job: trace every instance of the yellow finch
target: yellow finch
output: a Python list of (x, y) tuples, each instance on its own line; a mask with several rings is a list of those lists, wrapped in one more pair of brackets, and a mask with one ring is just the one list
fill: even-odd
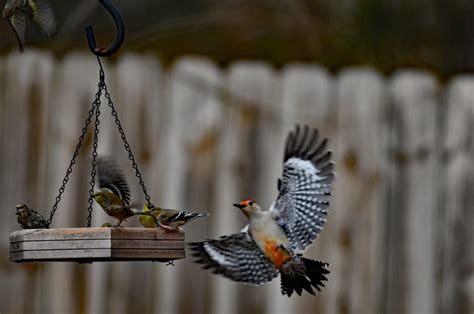
[(52, 8), (48, 0), (7, 0), (2, 12), (4, 17), (8, 22), (12, 28), (18, 40), (20, 51), (22, 52), (24, 48), (26, 33), (26, 19), (28, 18), (38, 25), (42, 33), (47, 36), (51, 36), (55, 32), (56, 26), (56, 22)]
[(140, 215), (139, 221), (144, 227), (149, 228), (153, 228), (157, 225), (168, 230), (179, 230), (179, 227), (184, 225), (190, 221), (196, 218), (208, 216), (210, 214), (192, 213), (183, 210), (173, 209), (166, 209), (158, 207), (154, 207), (151, 203), (145, 203), (143, 210), (145, 212), (151, 212), (153, 217)]
[(49, 227), (47, 220), (40, 214), (36, 211), (30, 208), (24, 204), (16, 205), (16, 210), (17, 220), (20, 225), (25, 229), (44, 229)]
[(108, 215), (115, 218), (119, 221), (116, 227), (119, 227), (123, 221), (132, 216), (139, 214), (143, 214), (143, 212), (133, 207), (130, 203), (130, 189), (121, 170), (115, 162), (109, 158), (99, 157), (97, 160), (97, 167), (100, 189), (93, 195), (96, 201)]

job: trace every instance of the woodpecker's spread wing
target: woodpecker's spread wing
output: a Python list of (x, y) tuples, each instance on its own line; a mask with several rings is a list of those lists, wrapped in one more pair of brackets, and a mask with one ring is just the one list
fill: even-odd
[(130, 205), (130, 190), (128, 184), (122, 171), (119, 167), (116, 162), (111, 159), (104, 157), (97, 157), (97, 168), (100, 188), (107, 188), (115, 194), (124, 201), (125, 205)]
[(250, 237), (247, 232), (241, 232), (235, 234), (221, 237), (217, 239), (213, 239), (202, 242), (194, 243), (190, 244), (194, 256), (198, 258), (195, 262), (202, 264), (204, 269), (213, 269), (214, 274), (220, 274), (234, 281), (258, 285), (272, 280), (278, 275), (278, 271), (268, 260), (256, 244)]
[(312, 243), (324, 226), (334, 176), (333, 169), (334, 165), (331, 159), (331, 152), (327, 150), (327, 139), (320, 140), (318, 130), (310, 129), (306, 126), (302, 129), (297, 125), (295, 131), (291, 131), (287, 139), (284, 160), (283, 176), (278, 180), (279, 195), (271, 210), (295, 249), (303, 250)]

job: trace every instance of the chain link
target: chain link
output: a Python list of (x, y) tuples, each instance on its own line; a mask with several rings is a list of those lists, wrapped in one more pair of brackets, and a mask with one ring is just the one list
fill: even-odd
[(66, 174), (58, 191), (59, 192), (56, 198), (55, 197), (55, 202), (50, 213), (49, 219), (47, 221), (49, 227), (52, 222), (52, 220), (57, 210), (58, 205), (61, 200), (62, 194), (64, 193), (66, 184), (69, 180), (69, 177), (72, 172), (72, 168), (76, 162), (76, 159), (78, 155), (86, 134), (91, 121), (96, 109), (97, 104), (100, 103), (101, 90), (99, 89), (95, 96), (95, 100), (92, 103), (91, 108), (88, 113), (88, 115), (85, 121), (85, 125), (82, 129), (82, 132), (80, 136), (71, 160), (67, 169)]
[[(94, 195), (95, 180), (96, 172), (96, 164), (98, 141), (99, 129), (100, 119), (99, 121), (100, 111), (100, 107), (101, 103), (99, 98), (96, 103), (95, 113), (94, 134), (93, 142), (92, 159), (91, 172), (91, 176), (89, 184), (90, 186), (87, 212), (88, 210), (87, 223), (87, 227), (91, 227)], [(99, 85), (99, 89), (100, 95), (104, 88), (105, 84), (102, 80), (102, 76)]]
[(129, 160), (131, 160), (133, 169), (135, 170), (135, 176), (139, 179), (139, 183), (142, 189), (147, 203), (152, 204), (150, 195), (148, 193), (140, 171), (136, 162), (130, 146), (126, 138), (126, 136), (122, 126), (113, 102), (112, 103), (111, 97), (107, 89), (107, 86), (104, 87), (105, 92), (105, 96), (108, 101), (108, 106), (111, 108), (112, 114), (115, 119), (115, 123), (117, 126), (124, 145), (125, 150), (127, 151)]

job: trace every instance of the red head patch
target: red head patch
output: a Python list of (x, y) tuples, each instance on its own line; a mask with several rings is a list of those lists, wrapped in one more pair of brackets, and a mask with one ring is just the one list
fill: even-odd
[(249, 200), (245, 200), (241, 202), (240, 201), (240, 205), (244, 206), (244, 207), (248, 206), (252, 206), (257, 203), (256, 202), (256, 201), (252, 199), (247, 199)]

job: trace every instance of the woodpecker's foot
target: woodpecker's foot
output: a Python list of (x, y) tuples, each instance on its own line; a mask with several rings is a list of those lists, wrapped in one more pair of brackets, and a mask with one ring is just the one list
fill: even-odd
[(175, 266), (174, 261), (175, 260), (169, 260), (166, 264), (166, 266)]

